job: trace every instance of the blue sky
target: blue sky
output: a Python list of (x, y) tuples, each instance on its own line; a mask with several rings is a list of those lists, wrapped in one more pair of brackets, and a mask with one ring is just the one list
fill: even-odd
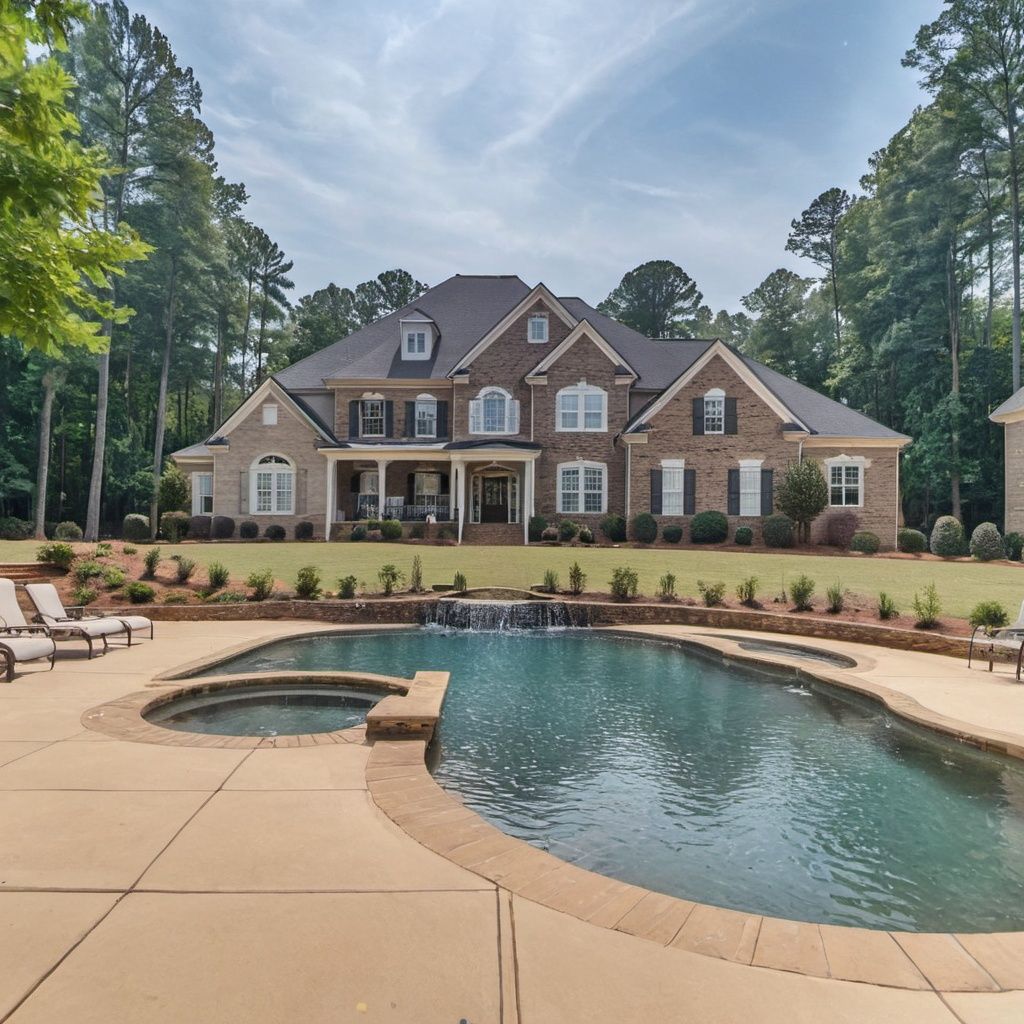
[(396, 265), (431, 285), (454, 273), (512, 273), (597, 303), (632, 266), (650, 258), (671, 258), (694, 277), (712, 308), (738, 309), (740, 299), (778, 265), (811, 272), (783, 250), (790, 222), (821, 191), (835, 184), (854, 189), (869, 156), (901, 126), (923, 95), (900, 59), (920, 24), (935, 17), (941, 0), (577, 0), (340, 0), (128, 0), (168, 35), (180, 61), (193, 67), (204, 91), (204, 116), (215, 133), (222, 174), (245, 182), (252, 196), (248, 212), (295, 260), (296, 296), (332, 281), (349, 286)]

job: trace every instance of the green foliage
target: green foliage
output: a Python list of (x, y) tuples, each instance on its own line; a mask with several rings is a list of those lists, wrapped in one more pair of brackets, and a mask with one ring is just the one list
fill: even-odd
[(320, 573), (315, 566), (305, 566), (298, 570), (295, 588), (297, 598), (305, 600), (318, 600), (322, 594)]
[(667, 601), (676, 598), (676, 587), (677, 579), (674, 574), (667, 572), (659, 578), (657, 593), (660, 599)]
[(155, 577), (159, 565), (161, 561), (161, 549), (158, 547), (152, 547), (146, 551), (144, 558), (144, 563), (143, 578), (151, 579)]
[(899, 612), (894, 600), (885, 592), (881, 592), (878, 597), (877, 612), (879, 619), (886, 621), (898, 616)]
[(620, 601), (625, 601), (637, 596), (639, 583), (638, 573), (630, 567), (617, 567), (613, 569), (610, 585), (611, 594), (614, 599)]
[(696, 317), (701, 307), (702, 295), (695, 283), (680, 267), (667, 260), (653, 260), (638, 266), (624, 275), (619, 284), (598, 307), (599, 312), (625, 323), (647, 337), (656, 338), (680, 337), (691, 333), (688, 326)]
[(590, 545), (594, 543), (594, 535), (592, 529), (587, 526), (581, 526), (578, 535), (578, 539), (582, 545)]
[(1024, 547), (1024, 535), (1014, 531), (1006, 533), (1003, 539), (1007, 558), (1014, 561), (1020, 561)]
[(389, 563), (382, 566), (377, 574), (384, 596), (391, 596), (394, 592), (396, 586), (400, 581), (404, 579), (404, 574), (394, 565)]
[(72, 568), (71, 574), (75, 581), (82, 585), (86, 583), (90, 580), (102, 576), (104, 571), (104, 567), (94, 560), (89, 559), (85, 559), (77, 562)]
[(971, 555), (979, 561), (988, 561), (1005, 558), (1004, 541), (994, 523), (986, 522), (978, 525), (972, 533), (969, 548)]
[(534, 542), (540, 541), (542, 532), (548, 525), (547, 519), (543, 516), (535, 515), (530, 517), (528, 524), (528, 535), (529, 541)]
[(98, 542), (96, 545), (93, 556), (94, 558), (99, 559), (105, 558), (113, 555), (113, 545), (109, 542)]
[(899, 551), (916, 554), (925, 552), (928, 548), (928, 538), (919, 530), (908, 528), (900, 528), (897, 532), (897, 546)]
[(308, 521), (301, 521), (295, 525), (294, 533), (296, 541), (309, 541), (313, 539), (314, 533), (314, 526), (312, 522)]
[(880, 540), (876, 533), (868, 531), (859, 531), (853, 535), (850, 544), (850, 550), (852, 551), (871, 555), (877, 553), (880, 547)]
[(772, 548), (790, 548), (794, 546), (794, 523), (788, 516), (781, 514), (775, 514), (766, 518), (763, 523), (763, 538), (766, 546)]
[(235, 591), (226, 591), (216, 594), (210, 598), (211, 603), (226, 604), (230, 604), (245, 603), (248, 599), (247, 595), (241, 592)]
[(367, 533), (366, 527), (361, 524), (357, 524), (351, 529), (350, 540), (356, 542), (362, 541), (366, 539)]
[(129, 544), (122, 544), (122, 553), (126, 556), (133, 556), (137, 553), (138, 549), (135, 545)]
[(167, 605), (183, 605), (189, 603), (191, 595), (188, 591), (166, 591), (162, 597), (161, 603)]
[(83, 532), (76, 522), (65, 521), (57, 524), (53, 532), (53, 539), (60, 541), (74, 541), (81, 540), (83, 536)]
[(212, 525), (212, 517), (208, 515), (197, 515), (189, 518), (187, 532), (191, 540), (207, 540), (210, 538)]
[(355, 597), (357, 586), (357, 577), (350, 575), (339, 579), (337, 596), (342, 599), (351, 599)]
[(560, 523), (558, 529), (558, 539), (564, 543), (572, 540), (578, 535), (580, 528), (578, 524), (568, 519), (563, 519)]
[(839, 580), (826, 588), (826, 610), (832, 614), (839, 614), (844, 610), (846, 595), (847, 592)]
[(246, 585), (249, 589), (253, 601), (261, 602), (269, 598), (273, 591), (274, 579), (272, 570), (268, 569), (261, 571), (255, 571), (249, 574), (246, 580)]
[(233, 518), (226, 516), (218, 515), (213, 517), (211, 525), (211, 535), (214, 540), (230, 539), (233, 535), (235, 530), (235, 522)]
[(207, 576), (210, 590), (215, 591), (220, 590), (228, 586), (230, 579), (230, 575), (228, 569), (221, 563), (216, 561), (210, 563), (207, 569)]
[(468, 589), (468, 585), (466, 577), (461, 571), (456, 571), (453, 580), (453, 590), (460, 593), (464, 592)]
[(547, 569), (544, 573), (543, 582), (542, 586), (545, 591), (549, 593), (557, 593), (559, 589), (559, 577), (557, 572), (551, 569)]
[(800, 575), (791, 581), (789, 587), (789, 593), (796, 611), (808, 611), (812, 609), (812, 600), (815, 589), (815, 581), (804, 575)]
[(96, 600), (99, 595), (98, 591), (93, 587), (86, 585), (77, 585), (71, 590), (72, 606), (87, 606)]
[(269, 540), (275, 542), (280, 542), (286, 540), (286, 532), (284, 527), (279, 524), (269, 524), (264, 531), (264, 537)]
[(422, 559), (418, 554), (413, 557), (409, 580), (410, 585), (409, 588), (412, 593), (422, 593), (424, 589), (423, 580)]
[(176, 560), (175, 574), (177, 582), (184, 584), (190, 580), (196, 569), (196, 564), (195, 560), (189, 558), (181, 557)]
[(726, 584), (723, 582), (708, 583), (702, 580), (697, 580), (697, 589), (706, 607), (715, 607), (720, 606), (723, 602), (726, 589)]
[(692, 519), (690, 525), (690, 532), (691, 540), (695, 543), (720, 543), (726, 541), (728, 534), (728, 519), (722, 512), (708, 510), (698, 513)]
[(26, 520), (22, 520), (12, 516), (0, 516), (0, 540), (22, 540), (31, 537), (33, 532), (33, 524)]
[(632, 519), (631, 527), (633, 539), (639, 543), (648, 544), (652, 543), (657, 539), (658, 525), (653, 515), (646, 512), (641, 512)]
[(915, 593), (912, 604), (916, 618), (915, 626), (918, 628), (927, 629), (935, 627), (938, 623), (941, 610), (941, 604), (935, 583), (927, 584), (922, 593)]
[(122, 568), (115, 566), (109, 566), (103, 570), (102, 576), (104, 584), (107, 588), (113, 590), (122, 587), (126, 581), (126, 573)]
[(123, 594), (132, 604), (148, 604), (153, 602), (155, 595), (155, 589), (150, 585), (137, 581), (132, 581), (124, 585)]
[(160, 534), (170, 543), (175, 544), (188, 534), (190, 517), (186, 512), (180, 511), (163, 512), (160, 518)]
[(810, 540), (810, 525), (829, 505), (829, 489), (820, 465), (817, 461), (809, 458), (802, 462), (790, 464), (777, 485), (775, 499), (780, 512), (788, 517), (797, 527), (805, 543)]
[(748, 607), (757, 607), (758, 605), (756, 598), (759, 586), (759, 579), (755, 576), (750, 576), (741, 581), (737, 586), (737, 597), (740, 603)]
[(662, 539), (668, 543), (676, 544), (681, 541), (683, 534), (683, 527), (677, 524), (670, 524), (662, 527)]
[(587, 575), (577, 561), (570, 566), (568, 573), (569, 589), (571, 594), (578, 595), (584, 591), (587, 579)]
[(400, 520), (389, 519), (381, 522), (380, 528), (383, 539), (387, 541), (392, 541), (401, 539), (403, 532), (403, 528)]
[(1003, 605), (996, 601), (981, 601), (970, 612), (969, 622), (972, 627), (984, 627), (987, 632), (1007, 626), (1009, 619), (1008, 614)]
[(734, 537), (735, 544), (742, 546), (751, 546), (753, 541), (753, 529), (747, 526), (740, 526), (735, 530)]
[(859, 520), (857, 514), (848, 510), (830, 512), (826, 519), (826, 535), (828, 544), (843, 550), (850, 548), (852, 540), (858, 530)]
[(141, 514), (131, 513), (124, 517), (122, 528), (122, 538), (127, 541), (145, 541), (151, 538), (149, 517)]
[[(169, 463), (161, 476), (158, 488), (158, 506), (162, 513), (174, 512), (189, 513), (191, 506), (191, 492), (189, 482), (182, 471), (172, 463)], [(164, 521), (161, 515), (161, 523)]]
[(68, 570), (75, 558), (75, 552), (70, 544), (62, 542), (49, 542), (38, 547), (36, 553), (36, 560), (43, 563), (53, 564), (63, 570)]
[(612, 513), (603, 517), (599, 524), (599, 528), (602, 534), (610, 541), (614, 543), (621, 543), (626, 541), (627, 537), (626, 522), (623, 516)]
[(557, 543), (559, 535), (557, 527), (549, 526), (544, 528), (541, 533), (541, 541), (545, 543)]
[(257, 538), (259, 534), (259, 527), (257, 523), (251, 520), (244, 520), (239, 527), (239, 535), (242, 540), (252, 540)]
[(952, 516), (941, 516), (936, 521), (933, 527), (930, 542), (930, 549), (933, 554), (943, 557), (959, 557), (965, 553), (965, 540), (962, 524)]

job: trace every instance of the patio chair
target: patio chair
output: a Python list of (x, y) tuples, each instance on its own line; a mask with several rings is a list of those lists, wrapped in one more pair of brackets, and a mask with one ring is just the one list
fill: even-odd
[[(1017, 620), (1009, 626), (998, 629), (989, 634), (983, 625), (976, 626), (972, 632), (968, 654), (968, 665), (970, 669), (976, 645), (980, 648), (983, 656), (987, 658), (989, 671), (992, 671), (995, 658), (1001, 654), (1016, 660), (1016, 680), (1020, 683), (1024, 661), (1024, 601), (1022, 603)], [(978, 631), (983, 631), (982, 640), (977, 640)]]
[(3, 660), (0, 666), (8, 683), (13, 680), (16, 663), (48, 658), (52, 671), (56, 647), (48, 626), (28, 623), (17, 601), (15, 585), (10, 579), (0, 579), (0, 656)]
[(92, 659), (94, 652), (94, 640), (102, 640), (104, 652), (109, 648), (108, 637), (125, 633), (130, 646), (131, 627), (128, 623), (114, 617), (85, 616), (82, 606), (64, 607), (53, 584), (27, 584), (25, 590), (37, 612), (36, 617), (49, 628), (53, 638), (82, 639), (88, 645), (88, 657)]

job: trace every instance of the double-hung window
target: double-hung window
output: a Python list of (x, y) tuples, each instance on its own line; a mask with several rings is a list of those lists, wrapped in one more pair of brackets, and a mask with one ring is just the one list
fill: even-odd
[(561, 432), (602, 432), (607, 430), (607, 394), (600, 389), (581, 382), (576, 385), (562, 389), (557, 396), (557, 416), (556, 429)]
[(662, 515), (684, 515), (684, 497), (685, 465), (683, 460), (663, 460), (661, 464), (662, 468)]
[(360, 424), (360, 434), (364, 437), (383, 437), (385, 432), (384, 399), (362, 399), (360, 406), (361, 419)]
[(739, 476), (740, 494), (739, 516), (760, 516), (762, 512), (761, 460), (746, 460), (740, 462)]
[(253, 469), (250, 500), (253, 511), (259, 514), (292, 514), (294, 510), (294, 468), (286, 459), (275, 455), (267, 455), (257, 460)]
[(851, 506), (861, 506), (863, 502), (863, 465), (858, 462), (844, 462), (829, 464), (830, 505), (834, 507)]
[(488, 433), (496, 433), (504, 431), (506, 427), (507, 407), (508, 398), (501, 392), (492, 391), (485, 394), (482, 400), (483, 422), (483, 432)]
[(718, 388), (708, 391), (704, 397), (704, 434), (723, 434), (725, 429), (725, 393)]
[(406, 335), (406, 354), (409, 356), (426, 355), (426, 332), (422, 331), (408, 331)]
[(584, 462), (561, 464), (558, 468), (558, 508), (560, 513), (603, 513), (606, 509), (607, 496), (606, 469), (605, 464)]
[(539, 314), (529, 316), (528, 325), (528, 340), (532, 343), (543, 343), (548, 341), (548, 315)]
[(415, 399), (415, 436), (419, 438), (433, 438), (437, 436), (437, 401), (430, 396)]
[(192, 478), (192, 507), (193, 515), (211, 515), (213, 510), (213, 473), (193, 473)]
[(440, 493), (440, 474), (432, 472), (417, 472), (414, 476), (414, 496), (417, 504), (426, 504), (435, 503), (437, 497)]

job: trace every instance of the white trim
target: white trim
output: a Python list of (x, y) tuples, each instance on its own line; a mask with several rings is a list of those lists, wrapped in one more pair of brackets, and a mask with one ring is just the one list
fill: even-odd
[[(715, 387), (706, 392), (703, 397), (703, 431), (705, 435), (725, 435), (726, 404), (726, 395), (723, 389)], [(709, 416), (708, 407), (709, 400), (720, 404), (720, 416), (712, 416), (716, 419), (720, 418), (722, 428), (715, 430), (709, 430), (708, 425)]]
[[(606, 463), (587, 460), (577, 460), (560, 463), (556, 466), (556, 509), (558, 515), (598, 515), (607, 513), (608, 497), (608, 468)], [(586, 469), (600, 469), (602, 474), (601, 505), (600, 510), (588, 510), (584, 508), (585, 501), (584, 478)], [(563, 495), (562, 482), (563, 471), (568, 469), (575, 469), (579, 471), (579, 490), (575, 492), (579, 495), (579, 508), (575, 510), (564, 510), (562, 502)]]
[[(413, 413), (413, 417), (412, 436), (416, 439), (423, 439), (432, 440), (437, 438), (437, 411), (438, 400), (434, 395), (427, 393), (422, 393), (417, 395), (413, 401), (414, 408)], [(425, 405), (429, 403), (434, 405), (434, 414), (433, 418), (434, 428), (433, 432), (429, 434), (419, 432), (419, 406), (421, 403)]]
[[(669, 516), (673, 515), (678, 516), (685, 515), (685, 493), (686, 489), (685, 476), (685, 459), (662, 459), (660, 463), (662, 474), (662, 506), (661, 515)], [(665, 484), (665, 478), (664, 474), (666, 470), (680, 473), (680, 488), (667, 491)], [(679, 494), (678, 510), (666, 510), (665, 505), (665, 493)]]
[(265, 426), (276, 426), (278, 423), (278, 407), (277, 403), (272, 403), (266, 402), (261, 405), (262, 423)]
[(609, 344), (589, 321), (584, 318), (571, 330), (567, 337), (545, 356), (533, 369), (528, 372), (527, 376), (542, 375), (581, 338), (586, 337), (616, 366), (623, 365), (636, 380), (637, 375), (626, 359)]
[[(587, 384), (585, 380), (580, 380), (578, 383), (564, 387), (556, 393), (555, 410), (555, 432), (578, 433), (606, 433), (608, 429), (608, 393), (601, 388)], [(599, 427), (586, 427), (586, 396), (597, 394), (602, 397), (601, 420)], [(573, 396), (577, 398), (576, 421), (577, 425), (573, 427), (563, 426), (561, 405), (563, 396)]]
[(540, 300), (571, 329), (577, 325), (576, 319), (558, 300), (543, 283), (539, 283), (486, 334), (449, 372), (448, 377), (454, 377), (459, 370), (467, 367), (520, 317)]
[[(547, 313), (533, 313), (529, 315), (527, 322), (527, 341), (532, 344), (546, 344), (549, 340), (550, 336), (549, 331), (549, 318)], [(533, 337), (533, 325), (535, 321), (542, 322), (544, 326), (543, 337), (537, 338)]]
[[(519, 433), (520, 404), (508, 390), (498, 385), (485, 385), (469, 403), (469, 434), (476, 436), (513, 436)], [(500, 394), (505, 400), (505, 412), (501, 429), (486, 430), (485, 411), (484, 403), (487, 397), (495, 393)]]
[[(195, 471), (190, 474), (191, 502), (193, 516), (202, 515), (213, 515), (214, 487), (214, 474), (212, 468), (207, 471)], [(198, 490), (198, 479), (202, 477), (209, 477), (210, 483), (210, 509), (208, 512), (202, 510), (197, 501), (201, 496)]]
[[(283, 515), (294, 515), (296, 503), (296, 486), (297, 472), (294, 460), (280, 452), (263, 452), (253, 459), (249, 467), (249, 514), (266, 516)], [(260, 474), (271, 475), (271, 509), (258, 510), (258, 478)], [(278, 508), (278, 476), (287, 475), (291, 480), (289, 492), (290, 496), (290, 503), (287, 509)], [(283, 467), (278, 463), (269, 463), (265, 469), (260, 468), (263, 459), (272, 458), (283, 460), (287, 467)]]
[[(747, 518), (762, 516), (762, 479), (761, 475), (764, 459), (747, 458), (739, 460), (739, 516)], [(753, 493), (755, 510), (745, 512), (743, 507), (744, 489), (743, 485), (744, 473), (756, 472), (757, 483), (752, 492), (748, 488), (747, 495)]]
[(892, 438), (868, 438), (852, 436), (845, 436), (812, 435), (802, 439), (804, 448), (829, 448), (844, 447), (867, 448), (894, 448), (901, 449), (912, 443), (912, 438), (902, 435)]
[(697, 360), (661, 393), (652, 405), (638, 413), (631, 422), (648, 422), (668, 404), (675, 395), (701, 372), (714, 357), (720, 357), (740, 378), (784, 422), (792, 422), (806, 429), (806, 425), (760, 381), (739, 357), (720, 340), (715, 340)]
[[(865, 499), (866, 481), (866, 469), (870, 467), (872, 461), (863, 456), (850, 456), (844, 453), (823, 460), (826, 480), (829, 490), (829, 508), (834, 509), (863, 508)], [(839, 504), (832, 504), (832, 486), (840, 486), (844, 492), (847, 486), (845, 480), (845, 468), (852, 466), (858, 468), (858, 502), (854, 504), (843, 503)], [(833, 485), (831, 478), (832, 468), (843, 468), (843, 482), (837, 485)]]

